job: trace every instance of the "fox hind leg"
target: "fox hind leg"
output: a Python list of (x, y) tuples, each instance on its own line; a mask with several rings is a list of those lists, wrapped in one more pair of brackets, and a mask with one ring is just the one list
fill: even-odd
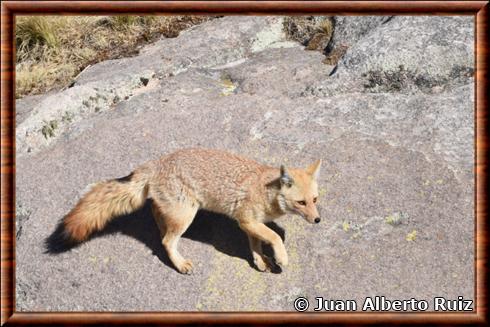
[(153, 203), (152, 206), (152, 212), (155, 222), (156, 222), (160, 232), (161, 240), (162, 240), (166, 233), (166, 228), (165, 224), (164, 217), (160, 212), (160, 211), (155, 203)]
[(185, 232), (192, 222), (196, 214), (198, 209), (197, 205), (179, 203), (172, 206), (154, 202), (152, 210), (156, 221), (162, 236), (162, 244), (166, 250), (169, 258), (180, 273), (189, 274), (192, 272), (193, 266), (192, 262), (182, 257), (177, 248), (181, 235)]

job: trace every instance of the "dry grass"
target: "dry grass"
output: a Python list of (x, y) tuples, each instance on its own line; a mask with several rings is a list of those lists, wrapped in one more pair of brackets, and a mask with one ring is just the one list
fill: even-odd
[(333, 34), (334, 26), (331, 19), (326, 16), (294, 16), (290, 17), (286, 17), (284, 21), (284, 29), (289, 39), (297, 41), (304, 45), (306, 50), (318, 50), (323, 52)]
[(137, 54), (140, 45), (154, 41), (161, 37), (177, 37), (179, 32), (189, 27), (213, 18), (209, 16), (205, 17), (187, 16), (64, 16), (17, 16), (15, 33), (16, 47), (16, 97), (43, 93), (55, 89), (59, 89), (69, 84), (78, 73), (89, 65), (105, 60), (131, 56)]
[(324, 60), (323, 63), (327, 64), (328, 65), (337, 65), (337, 64), (347, 51), (348, 47), (344, 45), (338, 45), (330, 52)]

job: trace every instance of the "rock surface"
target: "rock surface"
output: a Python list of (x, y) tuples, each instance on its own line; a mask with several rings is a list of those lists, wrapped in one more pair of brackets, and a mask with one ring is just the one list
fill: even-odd
[[(357, 37), (336, 68), (323, 64), (323, 54), (304, 50), (300, 44), (288, 41), (282, 30), (282, 17), (225, 17), (196, 26), (173, 39), (163, 39), (143, 49), (137, 57), (107, 61), (88, 68), (79, 77), (74, 86), (61, 92), (17, 101), (16, 252), (17, 311), (71, 311), (278, 310), (293, 311), (293, 300), (299, 296), (357, 300), (360, 305), (366, 296), (383, 295), (391, 299), (418, 299), (474, 297), (473, 106), (473, 18), (443, 17), (395, 17)], [(312, 226), (292, 215), (276, 221), (272, 227), (284, 237), (291, 264), (281, 273), (261, 273), (253, 268), (246, 238), (233, 220), (205, 212), (200, 213), (179, 244), (180, 252), (195, 262), (195, 274), (186, 277), (174, 271), (163, 249), (148, 204), (136, 213), (116, 219), (107, 229), (79, 247), (59, 254), (46, 253), (44, 242), (53, 233), (59, 220), (74, 206), (89, 183), (124, 176), (141, 163), (180, 148), (193, 146), (225, 149), (271, 165), (305, 166), (318, 157), (325, 161), (320, 179), (322, 224)], [(378, 74), (373, 87), (366, 87), (372, 72)], [(407, 72), (406, 80), (397, 70), (401, 64)], [(389, 87), (386, 81), (399, 81), (399, 87)], [(429, 83), (416, 84), (422, 78)]]
[[(421, 93), (436, 93), (451, 89), (455, 86), (469, 84), (474, 74), (474, 19), (470, 17), (395, 17), (366, 34), (358, 41), (348, 48), (331, 79), (325, 79), (319, 82), (318, 92), (324, 96), (345, 92), (359, 91), (373, 93), (386, 92)], [(373, 21), (367, 21), (372, 25)]]
[(330, 53), (339, 48), (347, 49), (353, 45), (363, 37), (371, 32), (376, 30), (379, 25), (386, 23), (391, 20), (391, 16), (339, 16), (334, 18), (335, 30), (326, 53)]

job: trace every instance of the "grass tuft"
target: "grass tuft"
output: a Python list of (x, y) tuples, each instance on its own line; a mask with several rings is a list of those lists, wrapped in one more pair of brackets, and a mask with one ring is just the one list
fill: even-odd
[(28, 95), (40, 94), (53, 90), (60, 89), (70, 84), (73, 80), (85, 67), (107, 59), (114, 59), (136, 55), (140, 46), (147, 43), (153, 42), (162, 37), (177, 37), (182, 30), (214, 18), (210, 16), (139, 16), (120, 15), (116, 16), (16, 16), (15, 38), (16, 42), (16, 99)]
[(21, 17), (18, 18), (16, 26), (16, 35), (17, 51), (23, 53), (45, 45), (49, 48), (56, 48), (59, 44), (59, 39), (57, 33), (57, 26), (50, 20), (40, 16), (26, 17)]
[(138, 18), (137, 16), (133, 16), (123, 15), (122, 16), (118, 15), (119, 16), (111, 16), (109, 19), (109, 24), (111, 28), (117, 31), (126, 30), (130, 29), (138, 22)]
[(324, 16), (293, 16), (284, 18), (283, 28), (286, 34), (289, 39), (297, 41), (305, 46), (307, 50), (319, 50), (323, 52), (333, 34), (334, 26), (330, 17)]

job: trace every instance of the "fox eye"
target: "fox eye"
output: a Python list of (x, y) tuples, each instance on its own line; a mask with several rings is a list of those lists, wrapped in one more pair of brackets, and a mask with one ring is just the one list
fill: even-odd
[(297, 201), (298, 204), (302, 206), (306, 206), (306, 202), (304, 201)]
[(316, 203), (317, 202), (317, 198), (316, 196), (313, 200), (313, 203)]

